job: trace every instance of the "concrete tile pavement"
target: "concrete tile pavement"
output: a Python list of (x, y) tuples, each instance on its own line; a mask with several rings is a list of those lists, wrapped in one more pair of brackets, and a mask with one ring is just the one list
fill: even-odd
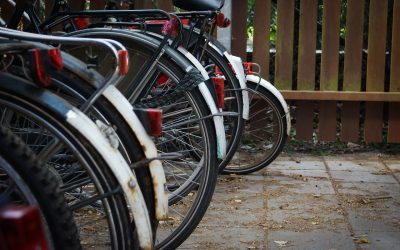
[(388, 156), (375, 153), (346, 155), (321, 157), (302, 155), (280, 157), (267, 168), (247, 176), (221, 176), (211, 204), (202, 222), (188, 240), (179, 249), (397, 249), (400, 245), (400, 155)]

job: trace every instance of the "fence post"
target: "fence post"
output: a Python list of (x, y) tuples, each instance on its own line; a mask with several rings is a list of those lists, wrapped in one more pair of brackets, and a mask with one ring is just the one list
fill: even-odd
[(275, 85), (280, 89), (284, 90), (288, 90), (292, 89), (293, 60), (294, 18), (294, 8), (295, 0), (277, 0), (277, 34), (276, 47), (275, 70)]
[(247, 61), (247, 54), (246, 50), (247, 38), (247, 0), (241, 0), (239, 1), (235, 1), (235, 4), (232, 4), (232, 40), (231, 44), (232, 48), (232, 54), (233, 54), (242, 58), (242, 60)]
[[(400, 31), (400, 0), (394, 0), (393, 14), (392, 33), (391, 65), (390, 86), (390, 92), (400, 92)], [(389, 143), (400, 143), (400, 99), (399, 102), (390, 103), (389, 106), (388, 132), (388, 137), (387, 139)]]
[[(344, 70), (343, 91), (361, 91), (362, 71), (362, 60), (363, 38), (364, 16), (364, 6), (365, 4), (364, 0), (348, 0), (347, 4), (345, 48), (344, 63)], [(341, 137), (342, 141), (346, 141), (357, 142), (359, 138), (359, 120), (360, 106), (360, 102), (343, 102)]]
[[(388, 1), (374, 0), (370, 0), (369, 21), (368, 46), (367, 82), (366, 91), (373, 91), (384, 92), (385, 67), (386, 45), (387, 38), (386, 36), (387, 28), (387, 23)], [(366, 107), (365, 124), (364, 135), (366, 143), (377, 142), (382, 142), (383, 112), (383, 103), (377, 103), (367, 102)]]
[[(322, 45), (322, 47), (320, 81), (320, 90), (323, 91), (329, 90), (334, 91), (338, 90), (338, 78), (339, 56), (339, 41), (340, 19), (340, 6), (341, 8), (340, 0), (330, 0), (328, 1), (324, 1), (323, 16)], [(318, 130), (319, 134), (319, 140), (324, 141), (334, 141), (336, 138), (336, 101), (320, 101), (319, 124)]]
[[(299, 33), (298, 56), (297, 90), (314, 90), (315, 86), (316, 56), (317, 23), (317, 16), (318, 0), (302, 0), (300, 3), (300, 16)], [(314, 105), (313, 101), (296, 101), (296, 138), (299, 140), (311, 140), (313, 135)]]

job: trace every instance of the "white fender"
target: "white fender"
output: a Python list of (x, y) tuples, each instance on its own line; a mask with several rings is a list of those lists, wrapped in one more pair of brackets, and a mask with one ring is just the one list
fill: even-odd
[[(224, 159), (226, 155), (226, 144), (225, 131), (223, 123), (223, 116), (215, 116), (213, 117), (217, 138), (217, 154), (219, 159)], [(205, 83), (204, 82), (198, 85), (198, 86), (212, 114), (216, 114), (220, 111), (217, 107), (215, 102), (212, 96)], [(204, 68), (196, 58), (189, 52), (184, 48), (180, 46), (177, 50), (188, 59), (200, 72), (205, 80), (209, 80), (209, 76)], [(189, 69), (188, 71), (192, 68)]]
[[(214, 116), (213, 118), (216, 132), (217, 140), (217, 155), (219, 159), (224, 159), (226, 156), (226, 146), (227, 148), (226, 142), (225, 131), (224, 127), (223, 118), (222, 116)], [(220, 112), (219, 111), (211, 94), (208, 88), (204, 82), (203, 82), (198, 85), (198, 87), (208, 106), (212, 114), (217, 114)]]
[(95, 148), (101, 155), (115, 176), (125, 194), (126, 199), (132, 213), (136, 227), (137, 233), (139, 240), (140, 247), (144, 249), (153, 249), (153, 244), (152, 229), (146, 204), (136, 178), (134, 174), (118, 150), (112, 147), (102, 134), (98, 128), (89, 118), (76, 108), (74, 108), (68, 112), (66, 121), (81, 133)]
[[(145, 129), (132, 108), (132, 106), (124, 96), (115, 86), (111, 85), (103, 92), (103, 96), (117, 109), (136, 136), (140, 143), (144, 151), (146, 158), (150, 159), (158, 157), (157, 149), (154, 143), (147, 133)], [(155, 197), (156, 215), (157, 220), (164, 220), (168, 219), (168, 195), (165, 191), (166, 180), (162, 162), (159, 160), (154, 160), (149, 163), (149, 168), (151, 175)]]
[(287, 133), (288, 137), (290, 135), (291, 123), (290, 113), (289, 108), (281, 93), (269, 82), (262, 78), (258, 76), (254, 75), (247, 75), (246, 78), (247, 81), (252, 82), (256, 84), (259, 83), (259, 87), (260, 86), (264, 88), (275, 96), (281, 104), (282, 107), (286, 115), (287, 125)]
[(247, 120), (249, 119), (249, 101), (248, 92), (245, 90), (247, 87), (246, 83), (244, 70), (241, 58), (232, 55), (227, 52), (224, 52), (224, 55), (232, 66), (240, 84), (240, 88), (244, 90), (242, 91), (243, 105), (243, 118)]

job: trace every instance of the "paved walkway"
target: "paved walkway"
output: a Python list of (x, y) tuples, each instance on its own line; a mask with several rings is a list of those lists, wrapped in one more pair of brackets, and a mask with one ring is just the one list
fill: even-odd
[(211, 205), (201, 224), (188, 240), (179, 249), (348, 249), (400, 249), (400, 155), (388, 156), (375, 153), (320, 157), (301, 155), (289, 157), (280, 157), (268, 168), (248, 176), (221, 176)]

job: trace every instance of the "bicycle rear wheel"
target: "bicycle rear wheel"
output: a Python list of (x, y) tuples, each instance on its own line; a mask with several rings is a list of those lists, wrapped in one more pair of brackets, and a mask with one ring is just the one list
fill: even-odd
[(78, 231), (73, 220), (72, 214), (67, 205), (62, 192), (60, 191), (59, 184), (56, 178), (47, 166), (39, 161), (30, 149), (17, 137), (11, 133), (11, 131), (0, 125), (0, 195), (6, 195), (12, 204), (26, 204), (38, 206), (41, 212), (48, 245), (52, 249), (79, 249), (80, 247)]
[[(60, 187), (73, 213), (75, 222), (78, 226), (81, 244), (85, 247), (106, 246), (116, 249), (132, 249), (136, 244), (133, 238), (134, 234), (131, 230), (131, 218), (122, 192), (118, 182), (101, 155), (82, 134), (69, 124), (66, 118), (73, 113), (69, 113), (72, 108), (68, 103), (17, 78), (2, 75), (0, 83), (0, 110), (1, 124), (9, 128), (15, 135), (19, 137), (35, 152), (39, 159), (52, 169), (57, 175), (58, 180), (62, 183)], [(7, 83), (13, 81), (12, 85)]]
[(226, 174), (248, 174), (261, 169), (270, 164), (281, 152), (287, 140), (287, 122), (286, 115), (279, 100), (273, 94), (263, 87), (259, 86), (257, 83), (248, 81), (247, 85), (249, 89), (250, 109), (250, 116), (248, 121), (246, 121), (245, 128), (240, 145), (231, 162), (222, 172)]

